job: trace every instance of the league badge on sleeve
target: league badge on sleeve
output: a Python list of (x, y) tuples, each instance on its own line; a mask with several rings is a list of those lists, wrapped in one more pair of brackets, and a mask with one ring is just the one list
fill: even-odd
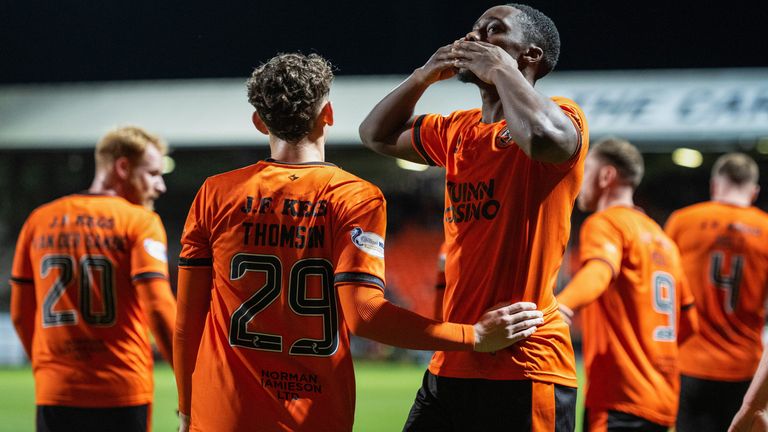
[(143, 246), (147, 254), (160, 261), (167, 263), (167, 249), (165, 244), (159, 241), (147, 238), (143, 241)]
[(385, 243), (383, 238), (377, 234), (372, 232), (365, 232), (361, 227), (356, 227), (351, 230), (351, 241), (357, 248), (370, 255), (379, 258), (384, 258), (384, 249)]

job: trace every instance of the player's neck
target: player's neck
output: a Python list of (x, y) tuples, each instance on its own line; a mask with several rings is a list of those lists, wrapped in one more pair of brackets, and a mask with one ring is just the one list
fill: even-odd
[(91, 185), (88, 190), (89, 194), (105, 195), (116, 196), (120, 194), (117, 186), (111, 179), (111, 175), (109, 173), (102, 170), (97, 170)]
[[(478, 83), (477, 85), (480, 91), (482, 103), (482, 122), (489, 124), (498, 122), (505, 119), (504, 112), (504, 108), (501, 99), (495, 86), (487, 83)], [(533, 79), (532, 74), (526, 71), (521, 71), (521, 73), (527, 82), (533, 87), (535, 83)]]
[(597, 204), (597, 211), (604, 210), (610, 207), (617, 207), (615, 206), (634, 208), (635, 206), (633, 198), (634, 191), (631, 187), (625, 186), (621, 186), (608, 189), (602, 194)]
[(270, 136), (270, 140), (271, 158), (280, 161), (290, 163), (294, 163), (317, 162), (325, 160), (324, 153), (324, 139), (313, 140), (308, 137), (296, 143), (289, 143), (283, 140)]
[(487, 85), (483, 86), (479, 85), (482, 102), (482, 122), (488, 124), (499, 122), (504, 119), (504, 114), (503, 105), (495, 87)]
[(731, 205), (739, 207), (750, 207), (752, 204), (751, 198), (746, 196), (742, 194), (734, 193), (726, 193), (713, 196), (712, 201), (724, 204)]

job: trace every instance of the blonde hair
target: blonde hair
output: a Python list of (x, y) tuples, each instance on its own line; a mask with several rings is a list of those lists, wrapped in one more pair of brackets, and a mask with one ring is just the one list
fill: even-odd
[(136, 126), (124, 126), (111, 130), (100, 139), (96, 146), (95, 152), (96, 168), (108, 166), (121, 157), (126, 157), (130, 160), (132, 164), (136, 164), (144, 154), (148, 146), (152, 145), (164, 155), (167, 153), (167, 143), (157, 135), (152, 134), (141, 128)]
[(722, 176), (726, 178), (732, 183), (739, 186), (749, 183), (756, 184), (759, 178), (759, 170), (755, 161), (749, 156), (743, 153), (735, 152), (726, 154), (718, 158), (715, 163), (712, 170), (712, 177), (718, 176)]

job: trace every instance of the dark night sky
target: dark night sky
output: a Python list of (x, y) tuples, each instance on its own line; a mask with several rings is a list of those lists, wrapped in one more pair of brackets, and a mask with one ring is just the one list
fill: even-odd
[[(475, 19), (488, 7), (499, 3), (484, 1), (395, 1), (377, 2), (325, 1), (233, 2), (225, 1), (9, 0), (0, 0), (0, 83), (132, 79), (233, 77), (246, 77), (254, 66), (278, 52), (297, 50), (322, 53), (337, 65), (339, 74), (403, 74), (422, 64), (439, 47), (467, 33)], [(768, 0), (702, 6), (699, 2), (587, 1), (549, 1), (529, 2), (552, 17), (559, 29), (564, 46), (558, 70), (718, 67), (768, 67)]]

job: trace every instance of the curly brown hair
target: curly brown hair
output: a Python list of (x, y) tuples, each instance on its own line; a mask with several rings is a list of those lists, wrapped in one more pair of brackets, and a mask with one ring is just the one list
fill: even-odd
[(333, 77), (332, 66), (329, 61), (317, 54), (304, 55), (300, 53), (286, 53), (277, 55), (254, 70), (247, 83), (248, 97), (249, 103), (254, 106), (259, 116), (272, 134), (289, 142), (296, 142), (308, 135), (312, 128), (322, 101), (329, 93)]

